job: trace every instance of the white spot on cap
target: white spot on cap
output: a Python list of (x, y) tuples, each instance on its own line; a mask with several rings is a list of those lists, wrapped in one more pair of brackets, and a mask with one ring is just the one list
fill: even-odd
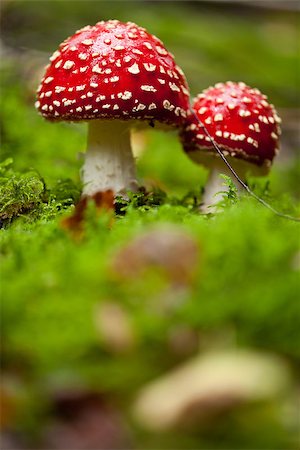
[(128, 37), (131, 39), (137, 39), (138, 37), (138, 35), (131, 32), (128, 32)]
[(187, 88), (186, 87), (182, 85), (181, 88), (182, 92), (187, 96), (189, 96), (189, 92)]
[(225, 131), (223, 134), (224, 138), (229, 138), (230, 134), (228, 131)]
[(268, 102), (266, 100), (262, 100), (261, 103), (262, 106), (267, 107), (269, 106)]
[(93, 40), (91, 39), (86, 39), (81, 42), (83, 45), (89, 46), (93, 44)]
[(131, 61), (133, 59), (128, 55), (124, 57), (124, 62), (126, 62), (126, 63)]
[(68, 49), (71, 51), (77, 51), (77, 47), (76, 46), (72, 46)]
[(78, 112), (82, 112), (82, 107), (77, 107), (76, 110)]
[(81, 67), (80, 70), (79, 68), (80, 72), (85, 72), (88, 68), (88, 66), (83, 66), (85, 67)]
[(244, 110), (240, 110), (238, 114), (239, 114), (240, 117), (246, 117), (251, 116), (251, 115), (250, 111)]
[(168, 100), (164, 100), (163, 103), (163, 107), (168, 110), (172, 111), (174, 108), (175, 110), (175, 106), (171, 104)]
[(50, 97), (52, 95), (52, 91), (49, 91), (45, 92), (45, 97)]
[(136, 111), (144, 110), (146, 107), (146, 105), (145, 105), (141, 103), (137, 105), (139, 106), (136, 107)]
[(157, 92), (157, 89), (153, 88), (155, 87), (151, 85), (141, 85), (141, 90), (151, 92)]
[(62, 62), (62, 60), (58, 61), (55, 65), (55, 68), (59, 68), (61, 66)]
[(35, 107), (38, 108), (39, 108), (40, 104), (40, 102), (38, 101), (35, 102)]
[(147, 71), (152, 72), (156, 70), (156, 65), (155, 65), (151, 63), (143, 63), (143, 65), (146, 70)]
[(159, 83), (161, 84), (165, 84), (167, 82), (163, 79), (158, 78)]
[(117, 67), (121, 67), (121, 62), (119, 58), (115, 63), (115, 64)]
[(143, 55), (143, 52), (139, 51), (141, 50), (136, 49), (132, 49), (132, 53), (140, 55)]
[(276, 123), (281, 124), (282, 120), (281, 119), (278, 115), (275, 115), (274, 118)]
[(108, 68), (104, 70), (104, 73), (107, 74), (111, 74), (112, 73), (112, 69)]
[(128, 71), (133, 74), (137, 74), (141, 72), (140, 71), (139, 67), (137, 63), (135, 63), (130, 67), (129, 66)]
[(156, 49), (159, 54), (164, 56), (168, 54), (168, 53), (164, 48), (160, 46), (156, 46)]
[(104, 109), (108, 109), (112, 106), (109, 104), (105, 104), (101, 107)]
[(215, 122), (219, 121), (223, 121), (223, 115), (221, 113), (217, 113), (214, 117), (214, 120)]
[(68, 70), (72, 68), (75, 64), (74, 61), (68, 60), (64, 63), (63, 68), (67, 70)]
[(201, 107), (198, 111), (198, 112), (201, 116), (203, 114), (207, 111), (207, 107)]
[(113, 49), (117, 51), (120, 51), (125, 49), (125, 47), (120, 45), (118, 45), (113, 48)]
[(110, 80), (111, 82), (115, 82), (119, 81), (119, 76), (113, 76), (115, 77), (111, 77)]
[(68, 88), (69, 93), (70, 92), (73, 92), (74, 88), (75, 87), (72, 87)]
[(53, 103), (55, 106), (59, 107), (60, 106), (60, 102), (58, 100), (54, 100)]
[(271, 136), (274, 140), (277, 140), (278, 138), (277, 134), (273, 132), (272, 131)]
[(97, 88), (98, 87), (98, 83), (92, 82), (91, 81), (90, 86), (93, 88)]
[(205, 119), (205, 123), (207, 124), (211, 124), (212, 122), (212, 121), (211, 117), (207, 117), (209, 118)]
[(172, 91), (175, 91), (180, 92), (180, 88), (174, 83), (169, 82), (169, 86)]
[(181, 66), (176, 65), (175, 68), (177, 71), (181, 76), (184, 76), (184, 73), (180, 67)]
[(46, 104), (42, 106), (41, 110), (46, 111), (48, 111), (48, 105)]
[(88, 54), (84, 53), (79, 53), (78, 58), (82, 60), (86, 60), (88, 58)]
[(116, 103), (113, 108), (113, 110), (118, 110), (119, 108), (119, 107)]
[(247, 97), (243, 97), (242, 100), (244, 103), (251, 103), (252, 102), (251, 98)]
[(157, 109), (157, 107), (155, 103), (151, 103), (148, 108), (150, 110)]
[(124, 100), (130, 100), (128, 99), (132, 98), (132, 92), (128, 91), (124, 91), (124, 93), (121, 92), (117, 94), (118, 98), (120, 98)]
[(75, 100), (66, 100), (63, 102), (64, 106), (68, 106), (76, 102)]
[(87, 97), (91, 98), (89, 97), (93, 97), (94, 94), (91, 92), (87, 92), (86, 96), (87, 94)]
[(148, 42), (143, 42), (143, 45), (150, 50), (152, 50), (153, 49), (151, 44)]
[(85, 85), (80, 85), (76, 86), (76, 89), (75, 87), (76, 91), (81, 91), (85, 89), (86, 85), (84, 84)]
[(50, 76), (48, 77), (44, 80), (44, 83), (47, 84), (54, 80), (54, 78)]
[(55, 89), (55, 93), (59, 93), (65, 90), (66, 90), (66, 88), (62, 86), (56, 86)]
[(92, 105), (86, 105), (85, 108), (85, 110), (91, 110), (92, 109)]
[(206, 137), (202, 134), (198, 134), (195, 136), (199, 139), (203, 139)]
[(96, 97), (96, 102), (101, 102), (99, 101), (105, 100), (106, 96), (104, 95), (98, 95), (97, 99)]
[(96, 57), (100, 56), (100, 53), (98, 52), (93, 52), (92, 55), (92, 57)]
[(50, 61), (54, 61), (56, 59), (60, 56), (60, 51), (55, 51), (49, 59)]
[(159, 66), (160, 73), (165, 74), (166, 74), (166, 72), (163, 66)]
[(215, 134), (217, 135), (215, 136), (222, 137), (223, 134), (221, 130), (217, 130)]
[(237, 105), (233, 103), (229, 103), (228, 105), (228, 109), (231, 110), (233, 110), (236, 106)]
[(102, 74), (102, 70), (97, 63), (92, 69), (92, 72), (100, 74)]

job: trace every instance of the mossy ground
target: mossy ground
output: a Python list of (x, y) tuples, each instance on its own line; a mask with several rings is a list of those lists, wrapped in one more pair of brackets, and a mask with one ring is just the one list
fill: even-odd
[[(176, 134), (149, 130), (142, 137), (144, 149), (137, 162), (140, 185), (146, 187), (125, 202), (117, 202), (117, 212), (97, 211), (91, 202), (87, 208), (83, 234), (78, 239), (62, 226), (62, 219), (72, 213), (81, 191), (78, 153), (85, 150), (86, 126), (62, 123), (48, 124), (34, 112), (32, 86), (8, 58), (2, 73), (5, 95), (2, 100), (2, 164), (0, 168), (0, 181), (2, 336), (2, 363), (4, 376), (12, 381), (3, 384), (8, 396), (7, 429), (25, 445), (33, 448), (45, 439), (44, 430), (53, 422), (53, 399), (55, 391), (82, 388), (98, 393), (121, 414), (129, 441), (136, 448), (296, 448), (297, 430), (293, 421), (280, 420), (275, 404), (256, 404), (238, 409), (191, 430), (178, 429), (174, 432), (161, 434), (146, 433), (131, 418), (131, 407), (140, 387), (200, 352), (217, 348), (248, 348), (274, 353), (285, 360), (297, 379), (300, 358), (299, 247), (299, 224), (278, 217), (247, 196), (225, 196), (218, 214), (201, 214), (199, 207), (207, 172), (186, 159)], [(130, 279), (119, 277), (111, 267), (119, 251), (136, 237), (159, 225), (175, 225), (194, 240), (198, 250), (191, 280), (179, 287), (163, 272), (150, 269)], [(296, 216), (300, 213), (298, 184), (300, 167), (293, 148), (288, 148), (289, 157), (276, 165), (268, 178), (249, 181), (255, 192), (281, 211)], [(128, 323), (131, 345), (117, 347), (104, 335), (99, 324), (99, 311), (108, 304), (117, 305)], [(177, 43), (173, 34), (174, 22), (180, 25), (179, 34), (189, 34), (188, 20), (180, 19), (179, 6), (171, 15), (166, 11), (154, 30), (165, 40), (168, 36), (185, 62), (181, 41)], [(266, 37), (259, 57), (265, 70), (268, 62), (273, 68), (284, 59), (291, 69), (293, 62), (291, 53), (277, 53)], [(218, 64), (224, 49), (216, 29), (215, 42), (203, 32), (198, 36), (197, 49), (203, 45), (210, 58), (216, 52)], [(261, 73), (261, 84), (270, 89), (281, 86), (282, 77), (292, 75), (280, 65), (272, 80)], [(242, 29), (246, 22), (257, 40), (262, 39), (241, 16), (229, 38), (244, 36), (235, 46), (249, 47)], [(276, 90), (278, 103), (286, 107), (294, 106), (292, 82), (283, 94)], [(230, 60), (226, 68), (221, 75), (226, 78), (235, 68), (235, 60)], [(194, 65), (189, 63), (193, 87), (197, 84)], [(158, 14), (152, 5), (149, 11), (150, 23)], [(293, 384), (286, 399), (288, 404), (296, 391)], [(207, 70), (203, 78), (215, 82), (211, 72)], [(186, 338), (183, 348), (173, 343)], [(213, 20), (219, 22), (221, 17), (211, 11)], [(225, 28), (230, 25), (229, 17), (222, 23)], [(74, 1), (75, 10), (84, 11)]]

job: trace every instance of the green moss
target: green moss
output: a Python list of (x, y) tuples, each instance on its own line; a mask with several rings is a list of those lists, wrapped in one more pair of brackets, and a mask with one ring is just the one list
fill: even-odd
[[(18, 413), (9, 424), (10, 430), (19, 432), (29, 448), (42, 448), (39, 438), (53, 420), (53, 393), (55, 389), (75, 389), (79, 385), (106, 396), (122, 414), (136, 448), (297, 448), (297, 430), (290, 412), (297, 392), (292, 382), (283, 400), (289, 411), (283, 424), (277, 404), (259, 404), (235, 410), (201, 426), (195, 431), (181, 429), (165, 434), (146, 433), (130, 418), (131, 407), (140, 387), (200, 352), (221, 347), (249, 348), (271, 352), (284, 359), (295, 375), (299, 376), (300, 309), (299, 300), (299, 224), (277, 217), (246, 195), (238, 198), (231, 181), (224, 177), (231, 190), (224, 196), (217, 214), (203, 215), (199, 209), (207, 174), (205, 169), (192, 163), (183, 152), (177, 134), (151, 130), (145, 134), (143, 150), (136, 163), (141, 189), (126, 201), (117, 198), (115, 218), (109, 213), (96, 213), (94, 205), (90, 203), (86, 216), (82, 239), (74, 239), (61, 225), (62, 218), (72, 213), (81, 191), (79, 172), (81, 164), (76, 155), (86, 147), (86, 126), (65, 123), (48, 123), (34, 111), (34, 93), (21, 63), (17, 69), (13, 59), (7, 62), (2, 71), (2, 84), (6, 87), (1, 106), (1, 157), (6, 160), (0, 165), (0, 234), (2, 349), (2, 366), (5, 376), (18, 381), (25, 397)], [(177, 62), (183, 66), (195, 93), (214, 82), (230, 79), (241, 79), (266, 91), (275, 103), (287, 108), (296, 103), (294, 72), (296, 57), (291, 46), (284, 46), (294, 30), (290, 16), (269, 15), (259, 10), (254, 21), (245, 14), (199, 10), (196, 4), (150, 4), (141, 8), (136, 2), (127, 3), (102, 2), (99, 14), (106, 18), (117, 16), (125, 20), (135, 20), (160, 35), (177, 56)], [(157, 225), (176, 226), (193, 239), (199, 251), (193, 279), (184, 288), (173, 285), (162, 272), (152, 269), (130, 279), (120, 279), (112, 270), (111, 265), (118, 252), (136, 237)], [(74, 2), (68, 24), (60, 13), (65, 6), (62, 2), (48, 2), (49, 8), (35, 2), (8, 2), (5, 7), (6, 21), (5, 32), (12, 44), (25, 36), (28, 47), (39, 45), (49, 53), (69, 32), (95, 20), (95, 11), (83, 2)], [(279, 210), (296, 216), (300, 215), (299, 192), (300, 166), (288, 128), (284, 123), (286, 157), (272, 169), (269, 177), (249, 180), (252, 189)], [(99, 323), (99, 309), (110, 303), (117, 305), (127, 319), (132, 335), (132, 347), (119, 352), (105, 339)], [(174, 336), (181, 341), (181, 330), (194, 337), (193, 344), (188, 340), (179, 353), (173, 344)], [(283, 26), (287, 33), (266, 31)], [(47, 32), (39, 28), (40, 16)], [(7, 19), (22, 17), (14, 22)]]

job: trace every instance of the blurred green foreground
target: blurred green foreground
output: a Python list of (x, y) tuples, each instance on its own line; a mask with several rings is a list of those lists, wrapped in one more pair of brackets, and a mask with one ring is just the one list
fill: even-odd
[(1, 449), (198, 449), (298, 449), (300, 432), (299, 368), (300, 364), (300, 328), (299, 275), (300, 267), (299, 224), (277, 217), (247, 196), (225, 195), (218, 214), (200, 214), (199, 206), (207, 172), (187, 159), (175, 133), (164, 133), (152, 130), (134, 135), (140, 185), (146, 188), (125, 203), (118, 202), (117, 214), (96, 211), (94, 203), (89, 204), (80, 236), (70, 233), (61, 223), (71, 213), (80, 196), (79, 170), (83, 160), (76, 156), (85, 149), (86, 125), (46, 123), (34, 110), (35, 90), (48, 58), (63, 39), (82, 26), (111, 18), (136, 22), (161, 38), (185, 72), (193, 95), (217, 81), (243, 81), (267, 94), (283, 118), (282, 150), (268, 178), (248, 180), (255, 192), (281, 211), (300, 217), (297, 120), (299, 111), (297, 79), (297, 27), (298, 13), (277, 2), (255, 8), (248, 3), (231, 5), (206, 2), (176, 2), (4, 1), (2, 5), (2, 68), (0, 200), (2, 356)]

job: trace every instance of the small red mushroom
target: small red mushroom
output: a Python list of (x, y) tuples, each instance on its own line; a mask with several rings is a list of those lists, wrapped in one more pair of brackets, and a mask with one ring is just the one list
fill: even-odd
[[(196, 115), (203, 124), (235, 171), (244, 179), (247, 173), (255, 176), (266, 175), (269, 171), (274, 157), (279, 149), (280, 119), (273, 105), (269, 104), (265, 95), (255, 88), (251, 88), (244, 83), (227, 82), (218, 84), (205, 90), (194, 99), (192, 107)], [(205, 211), (207, 206), (216, 203), (217, 199), (215, 194), (224, 189), (219, 175), (222, 173), (232, 175), (217, 153), (210, 139), (193, 114), (189, 114), (185, 128), (181, 135), (183, 146), (188, 156), (195, 162), (203, 165), (209, 169), (210, 173), (203, 200)]]
[(64, 41), (50, 58), (50, 62), (38, 90), (36, 108), (46, 119), (54, 121), (88, 121), (88, 145), (82, 175), (85, 195), (92, 195), (96, 192), (111, 189), (116, 193), (129, 189), (134, 189), (136, 184), (134, 163), (130, 142), (130, 128), (140, 121), (163, 123), (175, 127), (183, 125), (189, 105), (189, 91), (185, 77), (181, 69), (176, 65), (172, 54), (167, 51), (160, 40), (132, 22), (123, 23), (116, 20), (100, 21), (94, 26), (86, 26)]

